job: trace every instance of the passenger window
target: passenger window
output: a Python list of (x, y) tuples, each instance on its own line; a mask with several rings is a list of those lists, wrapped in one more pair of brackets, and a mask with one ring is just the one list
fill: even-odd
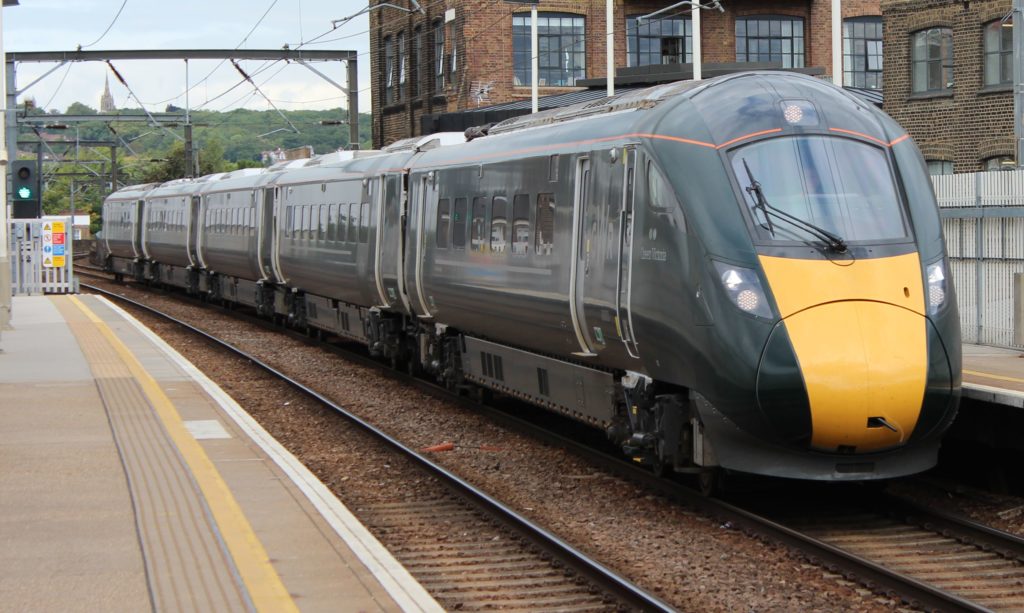
[(671, 189), (662, 175), (657, 168), (652, 162), (648, 161), (647, 168), (648, 191), (649, 197), (649, 204), (651, 208), (663, 212), (668, 211), (672, 208), (673, 200)]
[(360, 212), (360, 222), (359, 243), (368, 243), (369, 231), (369, 225), (370, 221), (369, 216), (369, 203), (361, 203)]
[(473, 198), (471, 224), (470, 245), (472, 251), (482, 251), (485, 243), (486, 202), (484, 197), (479, 196)]
[(456, 198), (454, 202), (454, 209), (451, 222), (453, 227), (452, 246), (457, 249), (464, 249), (466, 244), (466, 234), (467, 202), (467, 198)]
[(287, 237), (294, 238), (295, 218), (295, 210), (293, 206), (291, 206), (287, 209), (286, 222), (285, 234)]
[(529, 236), (529, 216), (530, 196), (525, 194), (519, 194), (514, 197), (513, 205), (512, 252), (515, 255), (526, 255), (528, 252)]
[(320, 218), (318, 238), (322, 241), (326, 241), (328, 239), (329, 223), (330, 218), (329, 217), (330, 210), (328, 205), (319, 205), (319, 210)]
[(450, 208), (450, 199), (441, 199), (438, 201), (436, 231), (436, 244), (438, 248), (447, 248), (449, 244)]
[(555, 199), (553, 194), (538, 194), (537, 201), (536, 228), (536, 253), (539, 255), (551, 255), (553, 252), (553, 247), (555, 212)]
[(347, 235), (346, 237), (348, 222), (348, 210), (350, 205), (346, 203), (338, 204), (339, 211), (338, 214), (336, 232), (337, 230), (337, 241), (342, 242), (346, 241)]
[(508, 230), (507, 209), (508, 207), (507, 198), (503, 196), (496, 196), (492, 199), (491, 216), (490, 249), (492, 253), (503, 253), (506, 249)]
[(356, 243), (358, 240), (358, 222), (360, 204), (354, 203), (349, 205), (349, 213), (347, 233), (347, 241), (351, 243)]

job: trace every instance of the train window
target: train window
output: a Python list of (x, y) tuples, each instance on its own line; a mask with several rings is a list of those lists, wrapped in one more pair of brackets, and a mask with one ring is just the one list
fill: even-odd
[(463, 198), (456, 198), (454, 202), (454, 208), (451, 221), (453, 230), (452, 241), (452, 246), (457, 249), (464, 249), (466, 242), (467, 199)]
[(553, 194), (543, 194), (538, 194), (537, 201), (536, 230), (536, 253), (539, 255), (549, 255), (553, 254), (555, 213), (555, 199)]
[(360, 207), (360, 216), (359, 239), (359, 243), (368, 243), (369, 235), (369, 228), (370, 218), (369, 203), (363, 202)]
[(339, 216), (339, 204), (328, 204), (329, 211), (328, 226), (328, 240), (336, 243), (339, 237), (338, 231), (339, 225), (338, 226)]
[(294, 207), (288, 207), (286, 210), (284, 235), (289, 238), (293, 237), (294, 221), (294, 216), (295, 214)]
[(483, 251), (485, 242), (486, 202), (485, 197), (479, 196), (473, 198), (470, 237), (470, 247), (472, 251)]
[(450, 200), (446, 198), (438, 200), (436, 231), (436, 244), (438, 248), (447, 248), (449, 243), (450, 209)]
[(508, 228), (507, 211), (508, 205), (507, 198), (503, 196), (496, 196), (492, 199), (491, 218), (490, 249), (492, 253), (501, 253), (505, 251), (508, 235)]
[(558, 172), (559, 156), (556, 154), (549, 157), (548, 171), (549, 177), (549, 181), (554, 182), (558, 181)]
[(330, 205), (319, 205), (319, 209), (320, 219), (318, 237), (319, 240), (326, 241), (328, 238), (330, 226)]
[(515, 255), (526, 255), (528, 251), (530, 227), (529, 218), (530, 196), (525, 194), (519, 194), (514, 197), (513, 206), (512, 247), (512, 253)]
[(357, 202), (349, 205), (349, 212), (347, 232), (347, 241), (353, 243), (357, 242), (358, 238), (358, 219), (360, 206)]
[(347, 239), (348, 225), (349, 209), (351, 205), (348, 203), (341, 203), (339, 206), (337, 234), (337, 240), (344, 243)]
[(648, 160), (647, 169), (647, 173), (649, 204), (651, 208), (660, 211), (667, 211), (673, 208), (674, 200), (670, 187), (661, 173), (653, 163)]

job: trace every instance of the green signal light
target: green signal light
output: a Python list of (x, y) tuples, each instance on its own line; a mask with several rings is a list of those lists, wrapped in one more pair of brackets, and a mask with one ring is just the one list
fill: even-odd
[(20, 187), (17, 192), (20, 199), (28, 199), (32, 197), (32, 190), (28, 187)]

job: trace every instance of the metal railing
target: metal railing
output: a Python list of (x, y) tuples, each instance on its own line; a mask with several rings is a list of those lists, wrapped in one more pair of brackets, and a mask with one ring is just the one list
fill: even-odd
[(1015, 296), (1015, 275), (1024, 275), (1024, 170), (1013, 170), (936, 176), (932, 178), (941, 213), (952, 277), (959, 304), (963, 342), (1013, 347), (1024, 347), (1024, 330), (1015, 330), (1015, 322), (1024, 306)]
[[(72, 217), (64, 218), (20, 220), (11, 220), (9, 231), (9, 248), (11, 268), (11, 286), (13, 295), (31, 295), (61, 293), (75, 293), (78, 288), (73, 272), (73, 262)], [(67, 230), (55, 246), (52, 228), (54, 223), (60, 223)], [(58, 261), (63, 265), (53, 265)]]

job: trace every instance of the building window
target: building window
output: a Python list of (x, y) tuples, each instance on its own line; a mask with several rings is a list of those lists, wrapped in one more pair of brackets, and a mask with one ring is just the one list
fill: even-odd
[(421, 90), (421, 69), (420, 64), (423, 60), (423, 31), (421, 26), (417, 26), (414, 30), (412, 44), (410, 63), (411, 72), (410, 76), (411, 94), (414, 97), (419, 95)]
[(987, 86), (1013, 84), (1013, 55), (1012, 51), (1013, 27), (1012, 21), (995, 21), (985, 26), (984, 43), (984, 53), (985, 57), (984, 72), (984, 84)]
[(626, 21), (627, 43), (627, 58), (628, 66), (641, 66), (657, 64), (667, 64), (688, 63), (692, 62), (692, 22), (689, 18), (675, 17), (646, 20), (638, 24), (637, 17), (628, 17)]
[(385, 104), (390, 104), (394, 102), (395, 88), (394, 70), (395, 56), (394, 42), (390, 36), (384, 38), (385, 72), (384, 70), (385, 85)]
[(444, 52), (445, 40), (444, 26), (442, 20), (438, 20), (434, 22), (433, 30), (434, 34), (434, 62), (435, 88), (435, 93), (442, 93), (445, 86), (445, 56)]
[(450, 78), (449, 82), (454, 85), (456, 82), (456, 76), (458, 59), (456, 23), (458, 23), (454, 21), (450, 23), (451, 30), (450, 28), (449, 36), (451, 44), (450, 65)]
[(912, 91), (916, 93), (935, 92), (951, 92), (953, 85), (953, 40), (951, 28), (933, 28), (912, 34)]
[(398, 100), (404, 100), (406, 96), (407, 66), (406, 41), (404, 32), (400, 32), (397, 36), (398, 60)]
[[(584, 16), (554, 13), (540, 13), (538, 17), (538, 41), (539, 59), (538, 82), (540, 86), (574, 86), (577, 79), (585, 79), (585, 55)], [(514, 81), (516, 86), (528, 86), (531, 82), (531, 48), (530, 39), (531, 27), (529, 14), (515, 14), (513, 18), (513, 47)]]
[(797, 68), (804, 67), (805, 58), (804, 47), (804, 24), (802, 18), (785, 16), (758, 16), (736, 18), (736, 54), (737, 62), (781, 62), (783, 68)]
[(844, 67), (844, 86), (872, 89), (882, 89), (883, 57), (883, 31), (882, 18), (878, 16), (850, 18), (843, 22)]
[(984, 159), (983, 166), (985, 171), (1012, 170), (1016, 170), (1016, 164), (1013, 156), (1004, 155)]
[(953, 174), (953, 162), (946, 160), (927, 160), (927, 166), (929, 174), (933, 176), (942, 175), (948, 175)]

